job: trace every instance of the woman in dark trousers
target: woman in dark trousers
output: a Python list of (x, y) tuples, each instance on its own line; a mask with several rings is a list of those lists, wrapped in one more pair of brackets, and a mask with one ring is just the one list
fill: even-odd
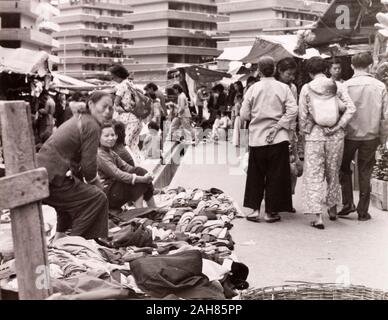
[(105, 192), (109, 201), (109, 207), (113, 209), (120, 209), (126, 202), (133, 202), (136, 208), (142, 208), (144, 199), (149, 207), (156, 207), (153, 195), (154, 188), (152, 183), (153, 177), (143, 168), (131, 166), (119, 157), (113, 150), (117, 137), (112, 124), (105, 124), (102, 128), (100, 140), (100, 146), (98, 152), (98, 171), (103, 183)]
[(37, 156), (38, 165), (44, 167), (48, 170), (50, 196), (43, 201), (56, 209), (58, 219), (57, 224), (57, 233), (54, 240), (65, 236), (65, 232), (71, 229), (70, 235), (83, 237), (89, 239), (106, 238), (108, 231), (108, 202), (97, 174), (97, 154), (102, 123), (111, 119), (113, 112), (113, 103), (109, 94), (101, 91), (96, 91), (89, 96), (86, 113), (73, 117), (61, 125), (48, 140), (44, 143)]

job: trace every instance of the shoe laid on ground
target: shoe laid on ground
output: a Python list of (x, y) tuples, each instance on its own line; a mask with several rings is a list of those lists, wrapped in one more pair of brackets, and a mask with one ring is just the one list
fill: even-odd
[(365, 213), (367, 214), (360, 215), (358, 216), (358, 220), (361, 221), (367, 221), (373, 218), (371, 216), (369, 213)]
[(315, 222), (317, 221), (312, 221), (314, 222), (311, 222), (311, 226), (317, 229), (321, 230), (325, 229), (325, 228), (324, 224), (320, 223)]
[(296, 213), (296, 209), (294, 208), (293, 208), (288, 212), (292, 213)]
[(352, 206), (344, 206), (340, 212), (339, 211), (338, 216), (346, 216), (350, 214), (351, 213), (356, 211), (356, 208), (354, 204), (350, 205)]

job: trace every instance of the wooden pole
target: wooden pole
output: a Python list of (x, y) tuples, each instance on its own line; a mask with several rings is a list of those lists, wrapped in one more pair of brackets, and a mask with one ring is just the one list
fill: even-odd
[[(41, 205), (40, 201), (19, 206), (11, 210), (11, 221), (14, 246), (16, 270), (18, 284), (19, 298), (23, 300), (28, 299), (46, 299), (50, 294), (50, 276), (48, 267), (48, 263), (46, 241), (44, 233), (44, 224)], [(32, 130), (30, 109), (27, 103), (23, 101), (2, 101), (0, 104), (0, 116), (5, 167), (6, 175), (11, 175), (28, 171), (36, 168), (34, 139)]]

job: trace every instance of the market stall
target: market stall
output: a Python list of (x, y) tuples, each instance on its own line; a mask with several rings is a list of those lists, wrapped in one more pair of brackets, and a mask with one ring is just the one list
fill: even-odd
[[(158, 208), (129, 209), (119, 214), (110, 214), (110, 222), (109, 241), (99, 244), (92, 240), (86, 240), (80, 237), (65, 237), (50, 244), (48, 250), (48, 259), (53, 292), (51, 299), (148, 299), (152, 298), (215, 299), (229, 299), (237, 295), (239, 290), (245, 289), (249, 286), (246, 281), (249, 270), (243, 263), (238, 262), (233, 252), (234, 244), (229, 231), (233, 226), (233, 219), (241, 214), (234, 201), (221, 190), (214, 188), (207, 190), (178, 188), (162, 190), (156, 197)], [(13, 257), (9, 253), (0, 266), (0, 286), (5, 290), (16, 293), (18, 289)], [(48, 206), (43, 210), (45, 214), (45, 225), (48, 241), (55, 232), (55, 213)]]
[(4, 48), (0, 46), (0, 100), (26, 100), (25, 97), (34, 93), (38, 83), (40, 88), (48, 87), (51, 81), (51, 72), (53, 64), (58, 62), (58, 58), (43, 51), (38, 52), (22, 48), (14, 49)]

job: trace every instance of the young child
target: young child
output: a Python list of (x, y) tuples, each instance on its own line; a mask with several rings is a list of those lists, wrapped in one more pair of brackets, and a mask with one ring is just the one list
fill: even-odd
[(232, 109), (231, 117), (232, 125), (234, 126), (235, 121), (237, 116), (239, 116), (239, 113), (242, 106), (243, 97), (242, 94), (237, 94), (235, 97), (234, 101), (234, 105)]
[(224, 136), (225, 136), (225, 140), (228, 141), (228, 132), (229, 130), (232, 126), (231, 120), (230, 119), (226, 113), (227, 112), (223, 112), (221, 113), (220, 126), (220, 130), (221, 128)]
[(142, 150), (146, 159), (160, 159), (161, 157), (161, 138), (159, 132), (159, 126), (156, 122), (152, 121), (150, 121), (148, 125), (149, 132), (146, 137), (143, 143), (143, 150)]
[(220, 127), (221, 115), (221, 113), (219, 112), (217, 112), (216, 118), (213, 125), (212, 130), (212, 134), (211, 139), (215, 142), (213, 143), (218, 143), (219, 136), (219, 132), (218, 131)]

